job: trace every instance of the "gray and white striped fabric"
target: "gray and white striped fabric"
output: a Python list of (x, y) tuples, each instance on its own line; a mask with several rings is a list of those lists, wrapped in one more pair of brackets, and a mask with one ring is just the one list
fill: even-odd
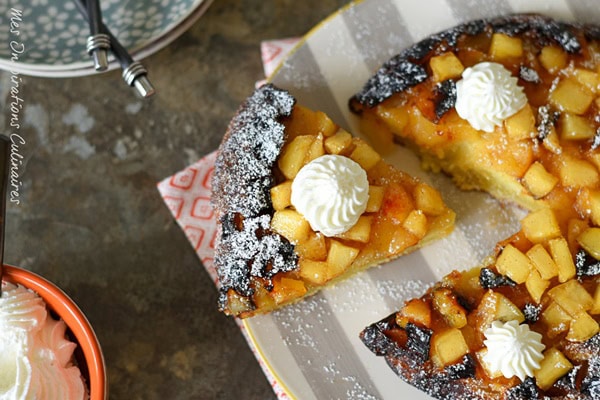
[[(457, 225), (453, 234), (421, 250), (378, 268), (374, 268), (326, 290), (307, 300), (269, 315), (256, 317), (245, 322), (247, 330), (269, 368), (293, 399), (428, 399), (426, 395), (404, 383), (389, 369), (384, 360), (371, 354), (358, 339), (359, 332), (368, 325), (388, 315), (400, 307), (406, 299), (419, 295), (432, 283), (454, 269), (465, 269), (476, 265), (491, 252), (497, 241), (518, 230), (518, 221), (524, 215), (522, 211), (498, 203), (483, 193), (461, 192), (444, 176), (426, 174), (420, 169), (418, 159), (407, 150), (397, 147), (383, 156), (392, 164), (428, 182), (440, 190), (449, 206), (457, 212)], [(352, 5), (318, 25), (275, 74), (273, 83), (291, 91), (303, 105), (326, 112), (339, 124), (357, 134), (359, 125), (347, 108), (348, 100), (383, 62), (409, 45), (431, 34), (468, 20), (517, 12), (539, 12), (562, 20), (600, 21), (600, 0), (367, 0)]]

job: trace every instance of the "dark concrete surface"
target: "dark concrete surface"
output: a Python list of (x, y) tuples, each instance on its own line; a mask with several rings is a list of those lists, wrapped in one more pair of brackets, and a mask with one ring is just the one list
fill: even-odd
[[(155, 184), (216, 148), (234, 111), (263, 76), (259, 48), (261, 40), (301, 35), (346, 2), (342, 0), (217, 0), (194, 26), (169, 46), (144, 60), (159, 94), (148, 101), (138, 100), (122, 81), (119, 70), (92, 77), (61, 79), (23, 77), (21, 96), (24, 100), (22, 136), (26, 141), (19, 149), (25, 160), (21, 170), (20, 205), (9, 204), (5, 262), (33, 270), (59, 285), (77, 302), (92, 323), (104, 349), (110, 383), (110, 399), (272, 399), (276, 397), (233, 320), (216, 311), (217, 294), (212, 282), (157, 192)], [(0, 72), (1, 127), (7, 132), (9, 121), (8, 98), (9, 72)]]

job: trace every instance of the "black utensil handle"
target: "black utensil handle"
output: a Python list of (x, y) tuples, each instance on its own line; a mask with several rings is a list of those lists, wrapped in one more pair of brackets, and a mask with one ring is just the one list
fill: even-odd
[(88, 17), (88, 21), (90, 29), (90, 34), (95, 35), (99, 33), (102, 33), (101, 29), (102, 21), (102, 17), (99, 0), (87, 0), (87, 8), (86, 6)]

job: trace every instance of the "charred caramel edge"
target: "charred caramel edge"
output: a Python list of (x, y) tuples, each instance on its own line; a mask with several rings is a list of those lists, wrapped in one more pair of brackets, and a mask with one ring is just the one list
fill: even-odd
[(567, 53), (579, 53), (582, 47), (581, 36), (588, 40), (600, 40), (600, 26), (561, 22), (538, 14), (515, 14), (489, 19), (483, 19), (467, 22), (447, 30), (434, 34), (406, 49), (386, 62), (382, 66), (367, 82), (361, 91), (353, 96), (349, 101), (349, 107), (352, 112), (360, 114), (362, 109), (374, 107), (393, 95), (408, 89), (426, 80), (429, 76), (426, 65), (427, 61), (435, 54), (449, 51), (457, 46), (459, 39), (465, 36), (474, 36), (487, 31), (491, 33), (502, 33), (512, 36), (522, 35), (531, 37), (542, 46), (552, 43), (561, 46)]

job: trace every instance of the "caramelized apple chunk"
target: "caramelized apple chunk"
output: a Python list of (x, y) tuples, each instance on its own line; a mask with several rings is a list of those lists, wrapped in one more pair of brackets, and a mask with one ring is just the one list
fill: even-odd
[(548, 241), (548, 245), (553, 259), (558, 268), (558, 281), (562, 283), (567, 281), (576, 275), (576, 268), (567, 241), (562, 237)]
[(523, 182), (525, 186), (536, 199), (542, 198), (552, 191), (558, 182), (558, 178), (548, 172), (542, 164), (536, 161), (529, 168), (523, 177)]
[(289, 180), (275, 186), (270, 189), (271, 201), (272, 205), (275, 210), (282, 210), (286, 208), (291, 205), (291, 187), (292, 181)]
[(594, 303), (593, 299), (583, 286), (573, 279), (554, 287), (548, 291), (548, 296), (554, 300), (560, 307), (573, 317), (577, 316), (581, 313), (590, 310)]
[(442, 214), (446, 211), (446, 207), (439, 192), (432, 187), (426, 184), (420, 183), (415, 187), (414, 194), (417, 209), (422, 210), (425, 214), (435, 216)]
[(325, 283), (328, 279), (327, 267), (327, 263), (323, 261), (316, 261), (308, 259), (301, 259), (299, 263), (299, 273), (301, 277), (305, 280), (309, 282), (317, 285), (321, 285)]
[(562, 49), (556, 46), (545, 46), (541, 51), (539, 56), (539, 60), (543, 67), (550, 73), (554, 74), (561, 70), (566, 66), (567, 62), (567, 56), (566, 52)]
[(371, 235), (371, 228), (373, 220), (373, 216), (364, 216), (364, 215), (360, 217), (355, 225), (347, 231), (338, 236), (347, 240), (355, 241), (363, 243), (367, 243), (370, 239)]
[(374, 212), (378, 212), (381, 208), (383, 201), (385, 190), (383, 186), (370, 185), (369, 190), (369, 199), (366, 207), (365, 212), (369, 213)]
[(433, 306), (444, 318), (449, 326), (456, 328), (462, 328), (467, 324), (466, 311), (458, 302), (457, 298), (451, 290), (446, 288), (441, 288), (433, 291)]
[(327, 256), (328, 272), (328, 279), (331, 279), (343, 273), (351, 264), (357, 256), (359, 252), (359, 250), (353, 247), (347, 246), (336, 240), (330, 240), (330, 248)]
[(310, 225), (302, 215), (294, 210), (290, 209), (283, 209), (275, 212), (272, 218), (271, 225), (272, 229), (287, 239), (292, 243), (298, 243), (303, 241), (308, 237), (310, 230)]
[(573, 367), (572, 363), (567, 359), (561, 351), (555, 348), (550, 348), (544, 352), (544, 358), (540, 364), (540, 368), (534, 372), (537, 384), (541, 389), (546, 390), (550, 388), (557, 380), (571, 370)]
[(531, 296), (536, 303), (540, 303), (543, 295), (546, 290), (551, 283), (547, 280), (542, 278), (537, 270), (532, 270), (529, 275), (525, 283), (528, 291)]
[(573, 317), (566, 339), (571, 341), (582, 342), (586, 341), (599, 332), (600, 328), (598, 324), (587, 312), (582, 312)]
[(469, 350), (468, 346), (461, 331), (456, 328), (451, 328), (441, 332), (433, 334), (431, 346), (431, 358), (435, 364), (441, 367), (454, 363), (463, 357)]
[(277, 304), (287, 303), (288, 302), (302, 297), (307, 291), (305, 284), (300, 280), (277, 275), (273, 280), (273, 288), (270, 293), (271, 296)]
[(305, 163), (306, 157), (311, 146), (315, 140), (315, 136), (311, 135), (301, 135), (296, 137), (282, 149), (282, 152), (278, 160), (278, 167), (287, 179), (293, 179)]
[(344, 130), (340, 129), (332, 136), (326, 138), (324, 142), (324, 146), (327, 153), (332, 154), (344, 154), (351, 148), (352, 142), (352, 138), (351, 134)]
[(537, 211), (535, 211), (527, 215), (521, 222), (523, 232), (527, 238), (534, 243), (541, 243), (561, 236), (561, 231), (555, 215), (551, 209), (544, 208)]
[(424, 213), (420, 210), (412, 210), (408, 215), (404, 221), (402, 225), (406, 230), (420, 239), (424, 237), (427, 232), (427, 218)]
[(431, 69), (433, 73), (434, 80), (437, 82), (441, 82), (450, 79), (460, 77), (464, 69), (463, 65), (459, 58), (451, 52), (447, 52), (438, 56), (432, 57), (429, 63)]
[(365, 142), (356, 138), (353, 140), (355, 145), (354, 149), (350, 155), (350, 158), (357, 162), (365, 171), (369, 171), (373, 167), (381, 160), (381, 156), (370, 146)]
[(397, 315), (397, 324), (405, 328), (407, 322), (409, 322), (424, 327), (429, 328), (431, 324), (431, 309), (428, 303), (420, 299), (413, 299), (406, 303), (405, 305)]
[(516, 283), (524, 283), (529, 276), (532, 269), (532, 265), (528, 257), (518, 249), (509, 243), (503, 250), (496, 262), (496, 267), (499, 273), (507, 276)]
[(512, 37), (502, 33), (494, 33), (492, 37), (489, 53), (492, 59), (499, 61), (518, 58), (522, 56), (523, 50), (522, 40), (517, 37)]
[(600, 227), (590, 227), (583, 232), (577, 239), (578, 243), (591, 255), (598, 260), (600, 260)]
[(583, 86), (574, 79), (568, 78), (561, 80), (550, 95), (550, 101), (561, 110), (572, 113), (577, 115), (581, 115), (585, 113), (594, 99), (593, 95)]
[(505, 120), (504, 123), (505, 128), (508, 135), (512, 140), (522, 140), (530, 138), (534, 136), (536, 131), (535, 122), (535, 118), (531, 106), (527, 104), (515, 114)]
[(566, 311), (555, 302), (551, 301), (544, 310), (541, 315), (541, 320), (545, 323), (548, 328), (548, 335), (551, 337), (555, 337), (560, 334), (567, 331), (569, 329), (572, 318)]
[(553, 278), (558, 275), (558, 268), (556, 264), (552, 258), (546, 250), (542, 245), (538, 243), (529, 249), (526, 254), (539, 274), (542, 279), (548, 280)]

